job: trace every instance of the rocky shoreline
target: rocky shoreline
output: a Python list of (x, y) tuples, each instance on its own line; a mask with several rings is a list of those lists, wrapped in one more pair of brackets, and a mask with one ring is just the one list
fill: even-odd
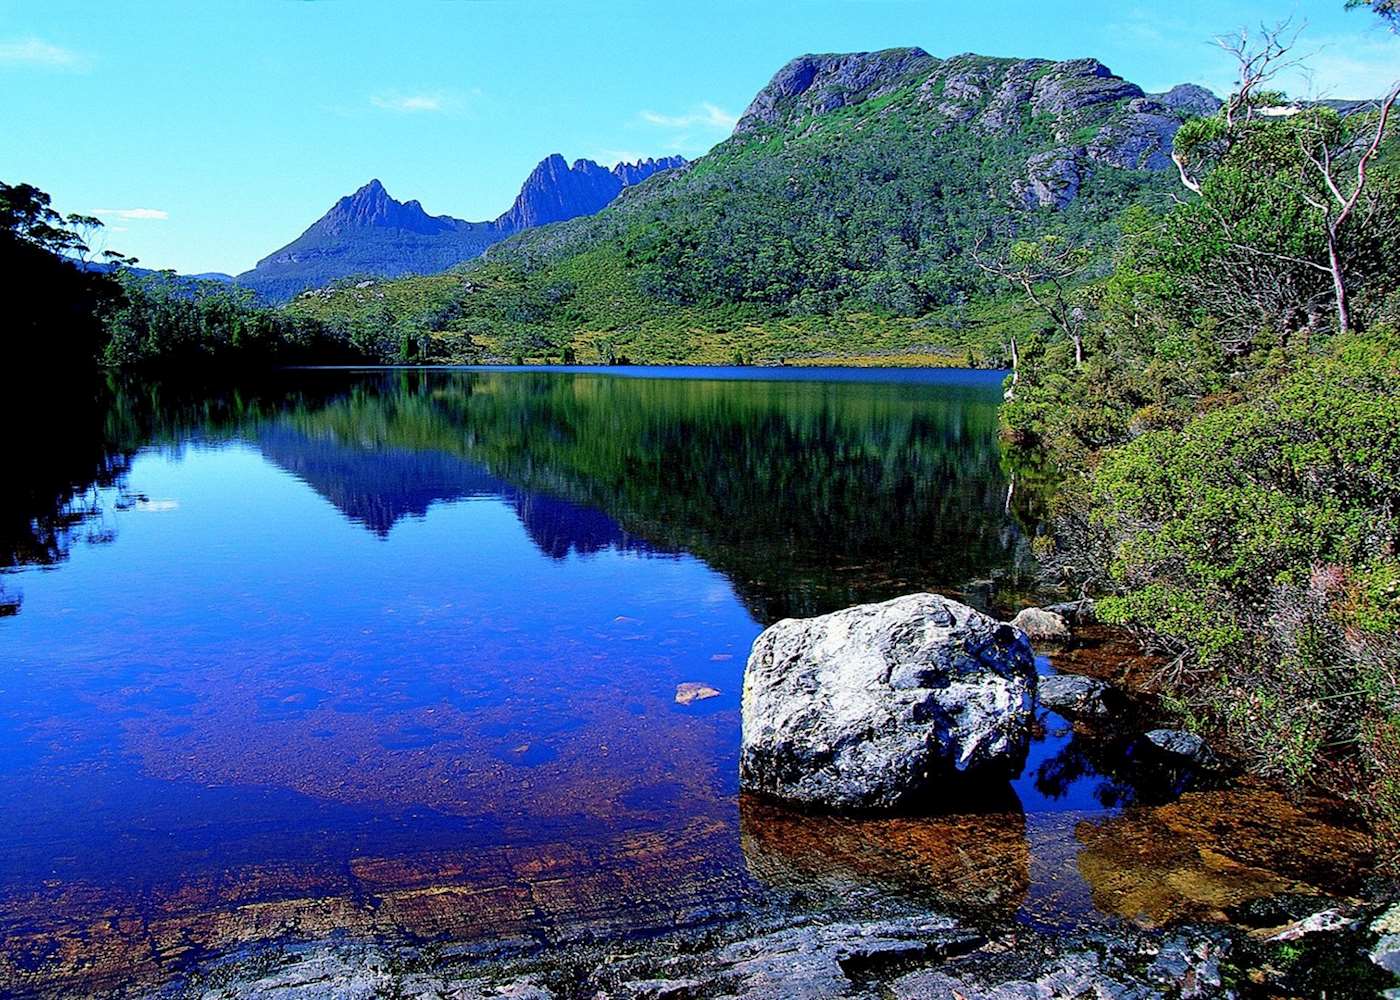
[(1128, 926), (1062, 935), (1017, 925), (990, 929), (929, 912), (867, 918), (827, 915), (677, 933), (646, 941), (564, 941), (503, 958), (447, 948), (398, 950), (381, 945), (343, 943), (271, 950), (230, 959), (173, 986), (146, 995), (144, 1000), (247, 1000), (268, 995), (293, 1000), (367, 1000), (384, 996), (427, 1000), (600, 1000), (825, 1000), (989, 1000), (1005, 998), (1189, 998), (1269, 996), (1399, 997), (1394, 972), (1400, 965), (1400, 905), (1361, 905), (1302, 895), (1261, 901), (1240, 911), (1231, 925), (1190, 925), (1155, 931)]

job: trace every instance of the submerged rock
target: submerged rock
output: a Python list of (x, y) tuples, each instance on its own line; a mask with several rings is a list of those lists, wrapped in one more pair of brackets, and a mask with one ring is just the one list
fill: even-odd
[(1372, 963), (1400, 977), (1400, 904), (1396, 904), (1375, 920), (1369, 929), (1379, 937), (1369, 953), (1369, 957)]
[(1038, 684), (1038, 699), (1040, 704), (1070, 718), (1104, 719), (1111, 714), (1109, 703), (1115, 692), (1105, 681), (1079, 675), (1063, 674), (1040, 677)]
[(1173, 763), (1186, 763), (1205, 770), (1218, 769), (1221, 765), (1220, 760), (1200, 736), (1180, 730), (1156, 729), (1144, 734), (1141, 742), (1144, 747)]
[(716, 688), (702, 682), (683, 682), (677, 686), (675, 700), (677, 704), (686, 705), (718, 696), (722, 693)]
[(879, 604), (862, 605), (812, 619), (780, 621), (758, 636), (747, 664), (742, 703), (741, 783), (745, 789), (806, 805), (833, 808), (887, 808), (907, 802), (952, 775), (991, 765), (1008, 765), (1024, 759), (1036, 680), (1032, 650), (1023, 632), (939, 594), (915, 594)]
[(1068, 641), (1071, 637), (1070, 627), (1064, 616), (1049, 609), (1031, 607), (1023, 610), (1016, 615), (1011, 624), (1025, 633), (1033, 643)]
[(816, 902), (848, 904), (857, 899), (922, 901), (941, 911), (976, 912), (990, 918), (1013, 919), (1030, 890), (1030, 853), (1025, 816), (1008, 783), (1004, 785), (1007, 801), (985, 803), (986, 812), (973, 805), (946, 815), (865, 814), (856, 816), (804, 811), (752, 795), (740, 796), (740, 844), (748, 874), (768, 888)]

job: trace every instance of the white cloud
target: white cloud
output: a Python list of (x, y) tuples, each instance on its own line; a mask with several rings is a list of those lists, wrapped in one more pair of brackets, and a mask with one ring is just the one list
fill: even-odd
[(0, 65), (21, 66), (31, 66), (62, 69), (82, 69), (86, 64), (86, 60), (76, 52), (34, 37), (0, 42)]
[(169, 217), (167, 211), (153, 208), (128, 208), (124, 209), (104, 208), (91, 209), (91, 214), (100, 218), (110, 217), (126, 221), (135, 220), (165, 220)]
[(446, 95), (439, 93), (427, 93), (407, 94), (392, 93), (371, 96), (371, 104), (380, 109), (404, 113), (435, 113), (447, 110), (450, 102)]
[(612, 166), (621, 163), (634, 163), (648, 158), (648, 154), (631, 150), (603, 149), (594, 153), (590, 158), (602, 165)]
[(1280, 82), (1289, 93), (1299, 97), (1353, 99), (1380, 98), (1400, 77), (1400, 38), (1389, 35), (1373, 35), (1369, 37), (1335, 37), (1320, 39), (1301, 69), (1290, 72)]
[[(1297, 61), (1280, 72), (1273, 84), (1294, 99), (1362, 99), (1382, 96), (1400, 75), (1400, 38), (1377, 25), (1367, 28), (1368, 20), (1358, 17), (1356, 33), (1321, 35), (1308, 31), (1305, 20), (1295, 19), (1293, 26), (1298, 32), (1289, 61)], [(1155, 7), (1129, 9), (1122, 17), (1108, 26), (1113, 39), (1130, 38), (1145, 50), (1168, 49), (1176, 52), (1187, 68), (1178, 78), (1167, 80), (1134, 80), (1150, 91), (1163, 90), (1177, 82), (1199, 82), (1223, 98), (1235, 88), (1235, 62), (1212, 39), (1212, 33), (1186, 18), (1170, 16)], [(1228, 20), (1219, 27), (1230, 34)], [(1114, 66), (1115, 71), (1123, 72), (1126, 67)], [(1127, 79), (1135, 79), (1131, 72), (1125, 72)]]
[(660, 127), (681, 129), (704, 128), (731, 131), (737, 123), (739, 117), (710, 102), (703, 102), (689, 112), (676, 115), (663, 114), (644, 109), (639, 115), (642, 121), (648, 124)]

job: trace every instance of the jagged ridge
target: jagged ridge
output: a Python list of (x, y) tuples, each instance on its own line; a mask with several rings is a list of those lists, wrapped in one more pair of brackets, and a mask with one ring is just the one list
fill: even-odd
[(361, 275), (383, 277), (435, 273), (482, 254), (490, 245), (531, 227), (595, 213), (612, 201), (625, 188), (685, 162), (681, 157), (652, 158), (607, 168), (584, 158), (569, 166), (560, 154), (551, 154), (532, 171), (510, 209), (491, 221), (476, 222), (428, 214), (417, 200), (398, 202), (376, 178), (342, 199), (295, 240), (260, 260), (253, 269), (238, 276), (237, 282), (271, 301), (288, 298), (300, 291), (344, 277)]

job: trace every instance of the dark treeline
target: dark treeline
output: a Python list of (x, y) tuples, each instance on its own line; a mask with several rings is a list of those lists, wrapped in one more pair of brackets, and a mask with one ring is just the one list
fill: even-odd
[(5, 302), (5, 354), (11, 375), (9, 391), (49, 391), (52, 372), (69, 384), (99, 367), (192, 375), (281, 364), (366, 360), (370, 356), (317, 321), (257, 305), (249, 291), (225, 283), (181, 278), (169, 272), (139, 271), (135, 259), (110, 251), (94, 256), (89, 247), (102, 222), (89, 216), (62, 215), (51, 208), (51, 196), (31, 184), (0, 184), (0, 265), (11, 291)]

